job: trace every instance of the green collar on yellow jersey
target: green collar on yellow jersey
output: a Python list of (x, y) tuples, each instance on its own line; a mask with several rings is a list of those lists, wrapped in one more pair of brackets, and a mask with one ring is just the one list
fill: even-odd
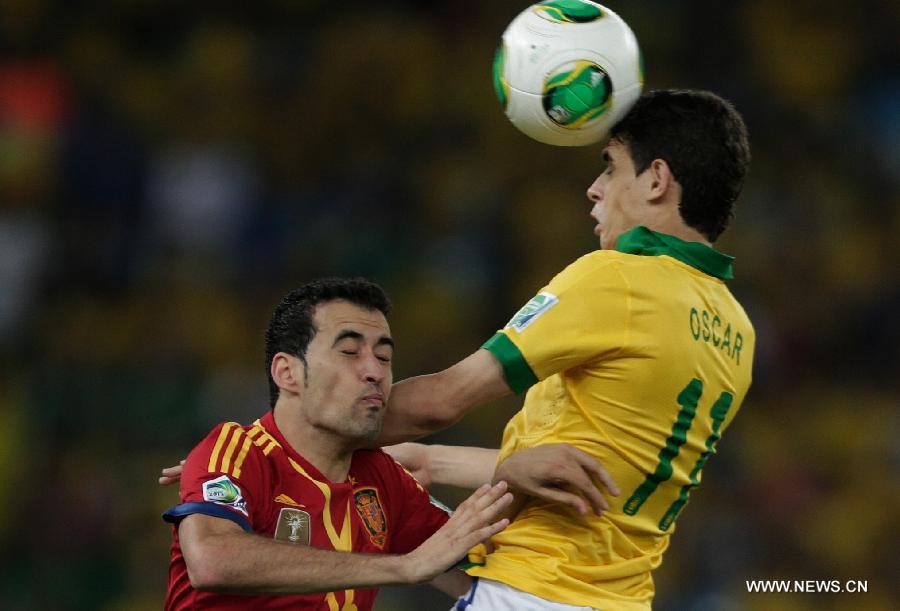
[(734, 257), (727, 255), (699, 242), (688, 242), (671, 235), (652, 231), (643, 226), (638, 226), (619, 236), (616, 245), (616, 250), (628, 254), (655, 256), (666, 255), (681, 261), (709, 275), (725, 280), (729, 280), (733, 278), (732, 264)]

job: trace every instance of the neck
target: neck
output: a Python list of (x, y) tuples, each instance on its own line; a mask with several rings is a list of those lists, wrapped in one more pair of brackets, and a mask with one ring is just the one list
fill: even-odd
[(667, 234), (688, 242), (699, 242), (710, 247), (711, 244), (707, 237), (699, 231), (687, 225), (681, 217), (677, 201), (673, 200), (667, 203), (655, 205), (649, 209), (648, 213), (640, 224), (655, 232)]
[(660, 227), (655, 227), (647, 224), (647, 228), (655, 232), (668, 234), (685, 241), (690, 242), (698, 242), (711, 247), (711, 243), (707, 237), (699, 231), (688, 226), (681, 222), (678, 223), (664, 224)]
[(341, 439), (329, 431), (320, 429), (306, 422), (297, 406), (284, 405), (279, 401), (274, 411), (276, 425), (292, 448), (330, 480), (338, 483), (346, 481), (356, 446), (348, 444), (346, 439)]
[(699, 231), (687, 225), (681, 216), (680, 209), (681, 187), (676, 181), (668, 191), (658, 199), (648, 201), (640, 208), (641, 212), (640, 224), (655, 232), (667, 234), (688, 242), (698, 242), (711, 247), (709, 239)]

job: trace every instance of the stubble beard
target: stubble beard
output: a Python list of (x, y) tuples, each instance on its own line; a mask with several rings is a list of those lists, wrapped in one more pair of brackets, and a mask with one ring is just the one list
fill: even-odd
[[(375, 440), (380, 436), (383, 426), (384, 413), (383, 411), (375, 416), (370, 415), (368, 406), (361, 406), (357, 404), (350, 408), (350, 416), (338, 422), (334, 422), (330, 428), (341, 436), (349, 440), (363, 442), (367, 442)], [(362, 413), (357, 410), (364, 410)]]
[(365, 441), (372, 441), (376, 439), (380, 436), (383, 426), (383, 417), (380, 413), (375, 421), (369, 420), (367, 416), (362, 422), (356, 422), (353, 433), (354, 438)]

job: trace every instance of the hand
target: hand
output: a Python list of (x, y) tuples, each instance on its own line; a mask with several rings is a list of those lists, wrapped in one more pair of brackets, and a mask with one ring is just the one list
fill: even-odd
[(428, 445), (417, 443), (403, 443), (395, 445), (382, 447), (385, 452), (391, 456), (408, 470), (419, 483), (424, 487), (430, 486), (433, 481), (428, 458)]
[(470, 548), (500, 532), (510, 523), (507, 518), (493, 522), (506, 508), (512, 502), (512, 494), (508, 493), (506, 483), (502, 481), (494, 485), (484, 484), (456, 509), (446, 524), (417, 548), (404, 557), (409, 583), (416, 583), (432, 579), (463, 558)]
[(180, 481), (181, 474), (183, 470), (183, 465), (185, 464), (185, 460), (181, 460), (179, 465), (161, 469), (161, 475), (158, 480), (160, 485), (166, 486), (176, 484)]
[(588, 500), (597, 516), (609, 508), (609, 504), (593, 478), (600, 481), (610, 495), (618, 496), (620, 492), (614, 480), (599, 462), (586, 453), (568, 444), (547, 444), (515, 452), (499, 464), (495, 472), (494, 479), (507, 481), (512, 489), (545, 500), (562, 503), (573, 508), (583, 516), (589, 512)]

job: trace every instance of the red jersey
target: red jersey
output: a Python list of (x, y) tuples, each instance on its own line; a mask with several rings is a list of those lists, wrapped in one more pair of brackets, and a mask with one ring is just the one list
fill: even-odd
[(381, 450), (361, 450), (354, 452), (347, 482), (332, 483), (288, 444), (277, 427), (271, 411), (249, 427), (227, 422), (216, 427), (189, 455), (182, 471), (180, 491), (181, 503), (164, 513), (163, 519), (175, 524), (165, 605), (166, 610), (203, 608), (230, 609), (283, 609), (335, 611), (372, 609), (378, 589), (362, 589), (302, 595), (229, 595), (197, 591), (191, 586), (178, 539), (177, 524), (184, 516), (199, 513), (233, 521), (249, 532), (299, 545), (309, 545), (321, 549), (351, 552), (404, 554), (416, 548), (445, 523), (449, 514), (432, 504), (428, 494), (405, 469)]

